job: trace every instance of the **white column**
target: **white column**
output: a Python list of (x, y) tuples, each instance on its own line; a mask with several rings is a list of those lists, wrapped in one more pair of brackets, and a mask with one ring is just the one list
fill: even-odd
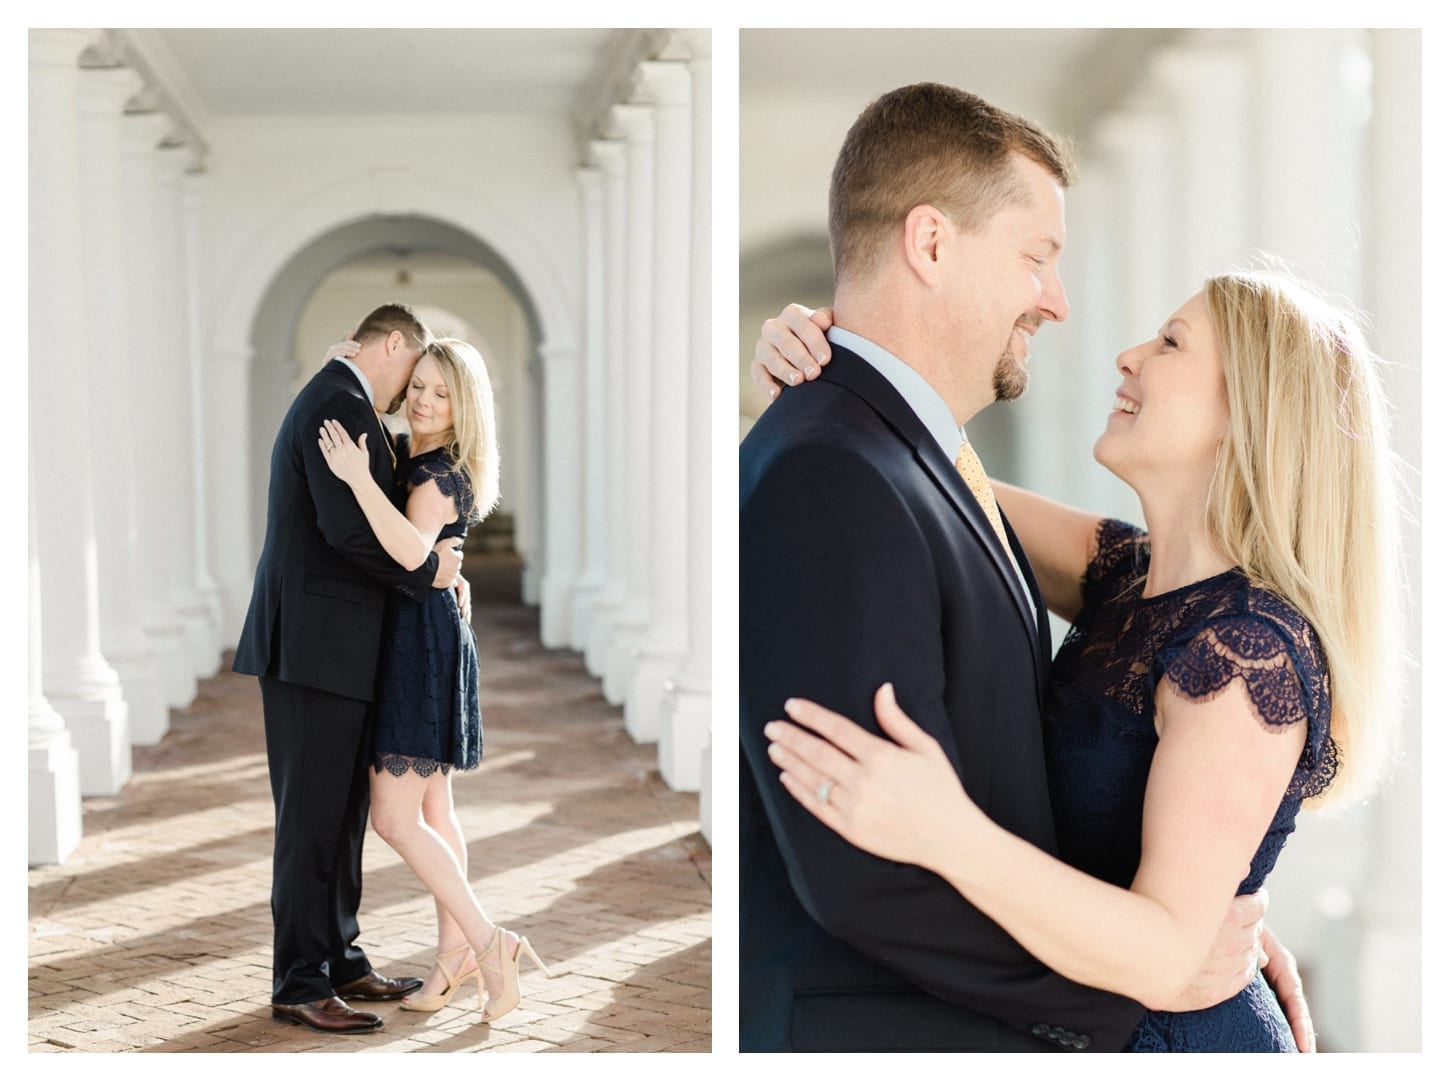
[(29, 480), (28, 531), (28, 785), (28, 861), (31, 866), (63, 862), (77, 847), (83, 832), (78, 757), (62, 718), (50, 705), (43, 692), (43, 664), (41, 604), (41, 577), (36, 533), (35, 474), (32, 461)]
[(114, 794), (131, 774), (127, 707), (117, 675), (100, 651), (97, 538), (93, 507), (91, 399), (85, 383), (65, 375), (87, 367), (91, 348), (86, 332), (86, 280), (82, 230), (83, 204), (79, 152), (79, 55), (89, 36), (81, 31), (35, 31), (30, 34), (29, 395), (28, 431), (42, 607), (43, 693), (71, 731), (79, 757), (81, 791), (85, 794)]
[(547, 648), (560, 648), (570, 645), (570, 624), (573, 612), (573, 589), (579, 570), (580, 528), (582, 520), (580, 463), (581, 395), (581, 366), (578, 350), (553, 348), (546, 344), (541, 345), (544, 404), (545, 479), (544, 500), (546, 559), (541, 591), (540, 638)]
[(203, 383), (206, 423), (201, 430), (206, 459), (208, 486), (213, 493), (227, 493), (210, 502), (209, 564), (215, 571), (221, 610), (221, 649), (235, 648), (250, 600), (258, 552), (252, 545), (252, 467), (267, 469), (272, 444), (254, 447), (251, 431), (251, 399), (248, 380), (253, 351), (244, 341), (227, 344), (213, 342), (203, 356), (206, 377)]
[[(661, 727), (659, 757), (663, 779), (674, 789), (701, 792), (702, 833), (709, 828), (710, 729), (712, 574), (712, 458), (713, 432), (712, 387), (718, 382), (712, 361), (711, 226), (711, 63), (708, 33), (692, 38), (695, 55), (689, 62), (692, 116), (691, 129), (692, 158), (689, 218), (690, 252), (688, 309), (689, 313), (687, 431), (686, 554), (687, 652), (669, 680)], [(728, 385), (734, 380), (721, 369)], [(734, 447), (734, 439), (727, 437), (726, 445)]]
[(583, 252), (584, 305), (581, 386), (583, 404), (580, 419), (580, 445), (577, 467), (581, 472), (580, 526), (582, 530), (579, 577), (574, 588), (569, 640), (575, 651), (586, 652), (590, 641), (595, 607), (603, 584), (605, 552), (604, 520), (605, 486), (607, 482), (604, 325), (605, 303), (605, 230), (603, 172), (598, 166), (584, 166), (575, 170), (580, 189), (584, 235)]
[(545, 416), (543, 378), (540, 354), (532, 351), (524, 366), (519, 391), (523, 409), (515, 415), (525, 419), (522, 429), (516, 433), (515, 445), (525, 447), (523, 454), (514, 459), (522, 461), (523, 468), (518, 472), (525, 480), (515, 497), (515, 543), (523, 562), (521, 593), (524, 604), (535, 606), (540, 603), (540, 588), (546, 555), (546, 523), (543, 516), (548, 483), (544, 470), (545, 457), (544, 436)]
[(191, 426), (192, 502), (191, 522), (192, 592), (205, 614), (205, 664), (198, 674), (206, 677), (217, 672), (221, 653), (230, 643), (224, 641), (220, 590), (211, 573), (209, 532), (217, 504), (223, 501), (208, 480), (207, 432), (209, 421), (206, 390), (207, 362), (202, 343), (201, 314), (202, 294), (201, 281), (202, 265), (201, 240), (203, 229), (206, 176), (190, 170), (181, 177), (181, 247), (186, 359), (189, 373), (188, 385)]
[[(629, 485), (624, 462), (628, 421), (626, 406), (626, 269), (628, 258), (626, 147), (622, 140), (604, 139), (591, 142), (591, 151), (603, 172), (605, 199), (605, 226), (604, 249), (605, 273), (604, 345), (603, 474), (602, 494), (603, 580), (593, 611), (585, 665), (591, 674), (601, 678), (607, 672), (613, 651), (616, 618), (623, 603), (626, 568), (626, 493)], [(619, 704), (619, 696), (611, 697), (607, 686), (604, 695), (613, 704)]]
[(1185, 300), (1199, 289), (1206, 278), (1241, 266), (1251, 253), (1249, 239), (1254, 184), (1252, 175), (1253, 127), (1246, 121), (1250, 71), (1246, 56), (1227, 42), (1211, 39), (1197, 46), (1163, 49), (1151, 60), (1152, 81), (1163, 90), (1162, 99), (1169, 111), (1167, 130), (1179, 183), (1172, 185), (1177, 242), (1167, 249), (1173, 253), (1180, 275), (1173, 281)]
[[(1050, 425), (1037, 431), (1062, 430), (1072, 450), (1060, 466), (1050, 467), (1055, 476), (1054, 486), (1044, 492), (1065, 502), (1136, 521), (1142, 514), (1133, 491), (1094, 460), (1091, 450), (1105, 429), (1115, 390), (1122, 382), (1115, 358), (1139, 339), (1121, 316), (1121, 284), (1127, 271), (1120, 234), (1121, 195), (1116, 189), (1117, 177), (1095, 168), (1085, 168), (1082, 184), (1069, 193), (1068, 248), (1076, 281), (1071, 297), (1072, 313), (1064, 329), (1071, 343), (1061, 365), (1055, 364), (1033, 385), (1032, 396), (1047, 388), (1060, 393), (1054, 420), (1062, 429)], [(1023, 440), (1039, 454), (1052, 455), (1052, 440)], [(1058, 642), (1067, 628), (1054, 623)]]
[[(1369, 31), (1373, 79), (1373, 111), (1369, 134), (1366, 236), (1366, 305), (1373, 318), (1379, 352), (1388, 361), (1386, 387), (1395, 410), (1394, 447), (1410, 476), (1421, 477), (1421, 371), (1422, 341), (1420, 177), (1421, 79), (1418, 31)], [(1401, 766), (1372, 806), (1370, 864), (1364, 876), (1360, 960), (1362, 1051), (1417, 1051), (1422, 1049), (1421, 947), (1421, 785), (1423, 690), (1418, 670), (1406, 671)], [(1407, 507), (1402, 549), (1408, 592), (1403, 631), (1410, 660), (1422, 662), (1420, 506)]]
[[(117, 68), (82, 72), (80, 85), (81, 125), (82, 226), (86, 240), (86, 304), (76, 314), (85, 318), (90, 342), (108, 345), (87, 350), (87, 378), (94, 403), (129, 403), (137, 397), (135, 375), (113, 343), (124, 343), (132, 332), (132, 316), (126, 307), (122, 284), (130, 268), (124, 241), (120, 188), (122, 108), (143, 82), (134, 70)], [(136, 519), (138, 485), (154, 478), (138, 476), (134, 418), (128, 408), (94, 408), (91, 415), (95, 514), (102, 536), (98, 548), (100, 648), (121, 679), (131, 733), (165, 731), (168, 709), (162, 673), (141, 624)]]
[[(651, 98), (655, 115), (652, 325), (650, 422), (647, 431), (650, 512), (647, 519), (649, 594), (648, 622), (641, 638), (625, 707), (626, 728), (638, 743), (660, 740), (660, 714), (668, 679), (683, 659), (687, 625), (686, 570), (689, 425), (688, 374), (691, 336), (696, 330), (679, 316), (690, 309), (692, 159), (689, 71), (682, 62), (641, 62), (635, 90)], [(698, 763), (698, 748), (693, 748), (691, 770)]]
[[(1088, 451), (1105, 421), (1115, 387), (1122, 381), (1114, 365), (1119, 352), (1148, 338), (1185, 299), (1166, 282), (1171, 269), (1160, 248), (1174, 242), (1167, 219), (1170, 194), (1163, 189), (1169, 181), (1160, 158), (1170, 151), (1157, 115), (1139, 108), (1111, 113), (1094, 128), (1095, 177), (1087, 197), (1090, 213), (1076, 224), (1069, 212), (1067, 252), (1072, 252), (1074, 232), (1090, 222), (1098, 230), (1093, 247), (1093, 288), (1081, 290), (1070, 319), (1086, 323), (1084, 401), (1102, 405), (1097, 424), (1080, 431), (1089, 436)], [(1066, 497), (1099, 513), (1141, 522), (1141, 508), (1132, 490), (1095, 463), (1088, 467), (1089, 488)]]
[(654, 119), (651, 106), (626, 104), (612, 107), (612, 118), (627, 140), (627, 241), (625, 319), (625, 421), (623, 457), (617, 460), (625, 475), (624, 510), (624, 598), (615, 619), (611, 652), (604, 676), (604, 697), (614, 704), (623, 701), (631, 684), (638, 648), (649, 617), (650, 559), (658, 555), (649, 549), (652, 500), (649, 429), (652, 413), (652, 290), (655, 284), (653, 271)]
[(1125, 346), (1149, 339), (1186, 298), (1176, 258), (1165, 251), (1177, 242), (1174, 187), (1182, 180), (1177, 168), (1167, 160), (1172, 148), (1159, 101), (1137, 100), (1111, 116), (1099, 126), (1101, 143), (1111, 155), (1120, 213), (1116, 220), (1125, 267), (1132, 269), (1118, 282), (1125, 298), (1120, 313), (1127, 327)]
[[(125, 245), (129, 268), (124, 280), (130, 332), (125, 341), (116, 343), (119, 359), (133, 375), (136, 386), (158, 389), (128, 398), (136, 441), (138, 475), (136, 516), (140, 570), (141, 620), (163, 676), (169, 706), (182, 709), (196, 696), (196, 673), (182, 621), (173, 605), (169, 587), (173, 574), (170, 529), (173, 513), (167, 502), (190, 497), (190, 483), (178, 488), (166, 459), (169, 445), (165, 426), (172, 421), (161, 384), (174, 373), (159, 359), (165, 340), (161, 326), (167, 314), (157, 290), (156, 175), (158, 146), (170, 123), (157, 113), (128, 114), (122, 126)], [(166, 726), (156, 730), (136, 729), (132, 734), (138, 744), (152, 744), (164, 737)]]
[(1343, 76), (1349, 51), (1360, 46), (1362, 31), (1260, 30), (1251, 34), (1254, 89), (1253, 116), (1257, 118), (1258, 219), (1254, 244), (1289, 261), (1296, 270), (1336, 293), (1358, 294), (1358, 238), (1353, 227), (1358, 203), (1359, 174), (1347, 164), (1356, 159), (1355, 144), (1363, 105)]
[(171, 497), (163, 503), (167, 523), (168, 579), (171, 602), (183, 625), (194, 677), (205, 678), (217, 673), (218, 657), (208, 609), (198, 590), (198, 557), (195, 518), (205, 513), (205, 503), (196, 504), (196, 434), (192, 429), (194, 404), (192, 389), (193, 370), (187, 309), (186, 262), (182, 230), (181, 181), (193, 158), (189, 148), (164, 144), (157, 152), (155, 243), (157, 253), (155, 285), (160, 306), (158, 363), (162, 366), (162, 381), (156, 389), (167, 413), (161, 432), (167, 489)]

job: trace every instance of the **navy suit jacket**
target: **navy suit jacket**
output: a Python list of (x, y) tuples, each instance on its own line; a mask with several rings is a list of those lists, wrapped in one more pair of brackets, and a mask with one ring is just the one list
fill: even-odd
[(331, 473), (317, 444), (322, 420), (336, 419), (354, 440), (366, 431), (372, 475), (384, 492), (392, 492), (394, 468), (376, 414), (354, 372), (334, 359), (303, 388), (284, 418), (272, 452), (265, 542), (255, 576), (253, 594), (232, 668), (239, 673), (276, 676), (280, 680), (363, 701), (373, 701), (387, 590), (391, 586), (413, 597), (425, 596), (437, 572), (438, 556), (432, 552), (421, 568), (407, 572), (384, 551), (348, 485)]
[(815, 699), (880, 735), (872, 704), (876, 687), (890, 680), (906, 713), (941, 743), (971, 797), (994, 821), (1051, 853), (1056, 851), (1040, 721), (1051, 651), (1046, 616), (1034, 577), (1009, 525), (1007, 532), (1038, 609), (1034, 616), (981, 508), (931, 435), (890, 383), (861, 358), (838, 345), (819, 379), (780, 396), (740, 447), (741, 1050), (1121, 1050), (1142, 1014), (1140, 1004), (1072, 982), (1050, 971), (935, 873), (878, 858), (848, 844), (800, 807), (781, 785), (761, 731), (791, 695)]

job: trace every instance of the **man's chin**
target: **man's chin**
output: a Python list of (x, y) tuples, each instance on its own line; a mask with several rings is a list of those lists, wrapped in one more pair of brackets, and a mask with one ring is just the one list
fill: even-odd
[(1030, 385), (1030, 374), (1026, 367), (1009, 354), (1004, 354), (1000, 359), (993, 375), (994, 390), (997, 401), (1012, 401), (1024, 395)]

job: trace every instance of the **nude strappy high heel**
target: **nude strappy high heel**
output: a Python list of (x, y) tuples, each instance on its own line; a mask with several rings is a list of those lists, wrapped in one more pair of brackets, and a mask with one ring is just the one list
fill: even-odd
[[(435, 960), (438, 968), (448, 982), (445, 991), (434, 994), (413, 994), (406, 997), (400, 1003), (402, 1009), (420, 1012), (436, 1012), (448, 1005), (457, 990), (466, 979), (473, 978), (476, 982), (480, 1007), (482, 1011), (485, 1001), (485, 990), (481, 969), (477, 967), (469, 973), (464, 973), (471, 947), (465, 944), (454, 949), (437, 955)], [(445, 961), (459, 956), (456, 969), (451, 972)]]
[(517, 943), (511, 954), (503, 947), (505, 930), (501, 926), (496, 929), (484, 955), (478, 957), (479, 967), (502, 976), (503, 988), (499, 994), (490, 998), (482, 1014), (482, 1022), (492, 1023), (517, 1007), (520, 1001), (519, 978), (519, 968), (522, 955), (526, 952), (535, 965), (542, 970), (547, 977), (553, 978), (552, 974), (539, 958), (525, 936), (518, 936)]

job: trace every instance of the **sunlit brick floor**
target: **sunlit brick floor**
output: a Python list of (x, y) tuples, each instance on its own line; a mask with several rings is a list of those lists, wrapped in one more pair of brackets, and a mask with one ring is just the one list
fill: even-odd
[[(708, 1051), (710, 1047), (710, 852), (698, 832), (698, 797), (669, 791), (657, 772), (654, 746), (635, 745), (575, 653), (540, 646), (536, 611), (519, 604), (517, 563), (472, 560), (486, 752), (482, 769), (454, 778), (459, 817), (469, 840), (470, 877), (491, 918), (525, 933), (556, 976), (550, 981), (525, 961), (522, 1006), (494, 1026), (479, 1025), (471, 988), (440, 1014), (407, 1013), (392, 1003), (369, 1006), (385, 1018), (384, 1030), (361, 1037), (326, 1036), (270, 1019), (270, 866), (272, 818), (257, 680), (224, 672), (202, 683), (191, 707), (172, 713), (172, 729), (159, 746), (135, 749), (133, 778), (117, 796), (85, 800), (83, 844), (63, 865), (29, 872), (29, 1048), (33, 1051)], [(434, 950), (434, 906), (406, 866), (371, 833), (364, 849), (363, 943), (377, 969), (391, 975), (426, 973)]]

